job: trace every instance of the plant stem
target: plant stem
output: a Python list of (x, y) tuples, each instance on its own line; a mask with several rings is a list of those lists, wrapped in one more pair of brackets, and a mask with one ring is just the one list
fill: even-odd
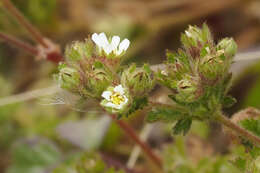
[(16, 38), (1, 32), (0, 33), (0, 39), (6, 40), (5, 41), (10, 43), (16, 46), (17, 47), (22, 49), (26, 51), (32, 55), (37, 56), (38, 54), (38, 50), (29, 44), (22, 41)]
[(162, 169), (162, 162), (160, 158), (160, 157), (157, 156), (147, 144), (148, 143), (143, 142), (136, 134), (134, 130), (127, 124), (123, 121), (116, 118), (116, 115), (109, 115), (112, 119), (116, 121), (116, 122), (126, 133), (136, 144), (138, 144), (151, 160), (161, 169)]
[(20, 24), (24, 26), (36, 41), (44, 47), (46, 48), (49, 46), (44, 42), (44, 38), (38, 30), (30, 23), (18, 9), (14, 6), (10, 0), (2, 0), (4, 5), (9, 12), (17, 19)]
[[(141, 150), (140, 146), (136, 145), (135, 146), (132, 151), (127, 163), (127, 167), (131, 169), (135, 167), (136, 161), (137, 161), (140, 154)], [(140, 139), (144, 141), (145, 142), (150, 134), (151, 131), (153, 126), (152, 124), (146, 124), (142, 130), (140, 134)]]
[(217, 116), (216, 119), (218, 121), (229, 128), (234, 131), (239, 135), (244, 137), (253, 142), (254, 144), (259, 145), (260, 145), (260, 138), (257, 136), (253, 134), (245, 129), (244, 129), (230, 120), (230, 119), (221, 114)]

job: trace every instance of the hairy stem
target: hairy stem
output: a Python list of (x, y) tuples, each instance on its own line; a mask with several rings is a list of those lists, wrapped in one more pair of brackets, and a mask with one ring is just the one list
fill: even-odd
[(49, 46), (44, 42), (44, 38), (38, 30), (30, 23), (18, 9), (14, 6), (10, 0), (2, 0), (5, 7), (18, 21), (20, 24), (24, 26), (36, 41), (44, 47), (46, 48)]
[(152, 150), (149, 145), (141, 140), (132, 128), (127, 124), (123, 121), (116, 118), (116, 115), (110, 115), (111, 118), (116, 121), (116, 122), (120, 127), (120, 128), (124, 130), (129, 137), (137, 144), (138, 144), (151, 160), (161, 169), (162, 167), (162, 162), (159, 156), (156, 155)]
[(29, 44), (22, 41), (16, 38), (1, 32), (0, 33), (0, 39), (1, 39), (16, 46), (17, 47), (22, 49), (26, 51), (32, 55), (37, 56), (38, 54), (38, 50)]
[(243, 128), (233, 122), (228, 118), (223, 115), (218, 115), (216, 118), (217, 122), (218, 121), (229, 128), (235, 132), (239, 135), (244, 137), (252, 142), (257, 145), (260, 145), (260, 139), (259, 137), (255, 135)]

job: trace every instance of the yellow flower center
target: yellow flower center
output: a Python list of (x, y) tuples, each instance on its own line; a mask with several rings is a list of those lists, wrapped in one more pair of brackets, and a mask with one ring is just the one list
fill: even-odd
[(113, 104), (118, 105), (119, 105), (126, 100), (125, 99), (122, 95), (119, 94), (121, 93), (116, 92), (114, 93), (110, 96), (110, 98)]

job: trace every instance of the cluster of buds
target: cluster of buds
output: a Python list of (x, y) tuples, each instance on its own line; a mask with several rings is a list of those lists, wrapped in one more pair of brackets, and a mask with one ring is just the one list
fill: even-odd
[[(203, 99), (209, 99), (210, 96), (214, 95), (220, 99), (224, 97), (224, 92), (226, 89), (226, 80), (231, 78), (230, 77), (229, 69), (237, 49), (237, 45), (232, 38), (226, 38), (222, 40), (216, 45), (213, 40), (212, 36), (207, 25), (205, 23), (202, 28), (191, 26), (181, 35), (181, 41), (183, 45), (183, 49), (179, 49), (177, 53), (167, 52), (166, 68), (158, 72), (158, 78), (161, 83), (173, 90), (174, 94), (172, 98), (179, 103), (201, 103)], [(208, 105), (204, 107), (208, 107)]]
[(98, 99), (102, 93), (104, 89), (106, 89), (113, 81), (112, 72), (108, 65), (110, 63), (105, 61), (104, 57), (100, 56), (98, 52), (96, 47), (92, 41), (87, 39), (83, 42), (75, 42), (71, 45), (67, 47), (65, 53), (66, 57), (66, 61), (59, 65), (59, 73), (57, 76), (58, 81), (61, 88), (65, 89), (78, 94), (84, 97), (90, 97)]
[(67, 47), (65, 53), (66, 57), (65, 61), (59, 65), (59, 72), (56, 77), (61, 88), (62, 88), (79, 95), (84, 98), (92, 98), (100, 102), (101, 106), (108, 111), (112, 113), (127, 114), (128, 111), (134, 109), (130, 106), (136, 107), (135, 99), (139, 97), (144, 97), (154, 87), (154, 80), (152, 72), (147, 64), (140, 68), (133, 65), (125, 69), (120, 67), (122, 61), (122, 57), (130, 44), (130, 40), (125, 39), (120, 42), (120, 36), (114, 36), (108, 39), (104, 33), (96, 34), (96, 33), (91, 36), (93, 37), (87, 39), (83, 42), (75, 42), (71, 45)]
[(130, 94), (134, 97), (142, 97), (147, 95), (151, 90), (154, 87), (155, 81), (153, 73), (149, 66), (146, 64), (143, 65), (143, 67), (136, 67), (135, 63), (134, 65), (133, 63), (129, 68), (123, 71), (121, 78), (121, 82), (124, 86), (128, 86)]

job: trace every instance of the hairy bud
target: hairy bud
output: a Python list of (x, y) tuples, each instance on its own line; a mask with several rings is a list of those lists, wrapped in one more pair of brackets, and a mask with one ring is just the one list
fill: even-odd
[(60, 64), (59, 69), (60, 70), (58, 76), (58, 81), (61, 88), (66, 89), (72, 92), (77, 92), (79, 88), (80, 84), (80, 75), (78, 71), (76, 69), (69, 67), (65, 64)]
[(177, 90), (176, 99), (181, 102), (193, 102), (197, 100), (200, 96), (201, 94), (199, 85), (198, 81), (194, 77), (186, 75), (183, 79), (177, 82)]
[(231, 59), (233, 58), (237, 51), (237, 45), (233, 39), (231, 38), (226, 38), (224, 39), (223, 39), (219, 42), (217, 46), (217, 50), (224, 50), (225, 57)]
[(75, 42), (71, 45), (66, 47), (65, 53), (67, 60), (72, 61), (76, 61), (80, 60), (84, 58), (91, 58), (93, 55), (94, 57), (95, 51), (93, 42), (88, 39), (87, 39), (83, 42)]
[(112, 80), (112, 74), (110, 70), (102, 63), (98, 61), (97, 61), (93, 63), (93, 65), (88, 70), (84, 72), (85, 76), (85, 83), (84, 88), (86, 88), (87, 94), (88, 95), (96, 98), (100, 98), (103, 91), (111, 84)]
[(121, 78), (121, 82), (123, 85), (128, 87), (131, 94), (136, 97), (142, 97), (147, 95), (151, 90), (154, 86), (155, 82), (153, 75), (153, 73), (148, 65), (146, 64), (142, 67), (139, 68), (134, 64), (127, 69), (123, 72)]
[(202, 29), (196, 26), (189, 26), (189, 27), (185, 32), (185, 33), (181, 35), (181, 41), (184, 47), (188, 52), (189, 50), (192, 55), (194, 51), (197, 52), (199, 51), (195, 49), (199, 49), (205, 45), (209, 45), (213, 44), (213, 40), (211, 34), (207, 25), (205, 23), (202, 28)]

